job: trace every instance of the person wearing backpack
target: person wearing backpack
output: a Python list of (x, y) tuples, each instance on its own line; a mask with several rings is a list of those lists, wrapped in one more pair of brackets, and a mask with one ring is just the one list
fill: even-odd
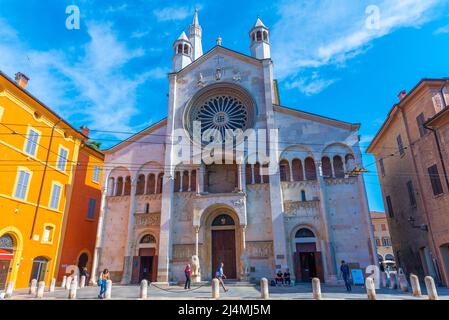
[(100, 287), (100, 291), (98, 297), (99, 299), (103, 299), (106, 291), (107, 285), (107, 281), (110, 280), (110, 277), (108, 269), (104, 269), (102, 273), (100, 275), (98, 279), (98, 284)]

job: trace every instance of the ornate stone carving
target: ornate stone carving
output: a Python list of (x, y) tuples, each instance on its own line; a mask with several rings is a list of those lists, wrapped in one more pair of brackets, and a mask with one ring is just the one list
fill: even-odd
[(355, 177), (351, 177), (347, 178), (332, 178), (324, 179), (324, 183), (327, 185), (331, 185), (348, 184), (355, 184), (357, 178)]
[(246, 245), (247, 255), (250, 259), (268, 259), (273, 256), (273, 242), (271, 241), (248, 241)]
[(174, 246), (173, 244), (173, 249), (172, 256), (173, 262), (178, 262), (189, 263), (195, 253), (195, 244), (175, 244)]
[(200, 282), (201, 280), (201, 276), (200, 267), (199, 258), (197, 255), (193, 255), (191, 259), (191, 264), (192, 278), (192, 282), (195, 283)]
[(205, 83), (204, 78), (202, 73), (199, 73), (198, 78), (197, 85), (200, 89), (201, 88), (205, 86)]
[(239, 200), (234, 200), (233, 203), (234, 206), (237, 207), (242, 207), (244, 204), (244, 200), (242, 199), (237, 199)]
[(160, 213), (153, 213), (149, 214), (136, 214), (135, 217), (135, 224), (137, 227), (156, 226), (160, 226)]
[(284, 214), (287, 216), (300, 216), (307, 217), (314, 216), (318, 214), (318, 209), (319, 201), (315, 200), (313, 201), (285, 201), (284, 204)]

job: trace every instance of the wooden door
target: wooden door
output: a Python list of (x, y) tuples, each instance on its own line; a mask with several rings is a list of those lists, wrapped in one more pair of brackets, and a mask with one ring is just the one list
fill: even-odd
[(324, 281), (323, 264), (321, 252), (315, 252), (315, 261), (316, 271), (316, 275), (323, 283)]
[(132, 270), (131, 283), (135, 284), (139, 283), (140, 271), (140, 256), (133, 256), (132, 266)]
[(235, 230), (212, 230), (212, 277), (215, 277), (215, 273), (221, 262), (224, 262), (224, 274), (230, 279), (237, 279), (236, 261), (235, 238)]
[(10, 260), (0, 260), (0, 290), (2, 290), (5, 288), (8, 275), (10, 266)]
[(302, 276), (300, 259), (300, 255), (298, 252), (294, 252), (294, 260), (295, 278), (295, 282), (299, 282), (302, 281)]

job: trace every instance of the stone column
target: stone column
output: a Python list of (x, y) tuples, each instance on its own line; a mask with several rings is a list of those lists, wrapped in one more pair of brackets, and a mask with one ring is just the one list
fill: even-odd
[(244, 225), (241, 225), (242, 235), (242, 251), (245, 256), (246, 253), (246, 227), (248, 226)]
[(186, 191), (191, 192), (191, 172), (193, 171), (189, 170), (188, 173), (188, 190)]
[(293, 176), (293, 171), (292, 162), (289, 161), (288, 164), (289, 162), (289, 168), (290, 182), (293, 182), (294, 181)]
[(197, 193), (203, 193), (205, 189), (204, 188), (204, 184), (205, 166), (202, 162), (198, 170), (197, 171)]
[(180, 171), (180, 185), (179, 192), (183, 192), (183, 181), (184, 171)]
[(132, 266), (132, 262), (133, 256), (132, 252), (134, 240), (135, 215), (136, 205), (136, 176), (131, 182), (130, 206), (129, 215), (127, 234), (127, 240), (125, 250), (124, 265), (123, 276), (122, 274), (121, 284), (128, 284), (131, 282)]
[(332, 157), (328, 157), (330, 158), (331, 170), (331, 177), (333, 178), (337, 177), (335, 175), (334, 165), (333, 163), (333, 159)]
[(199, 256), (199, 231), (200, 227), (199, 226), (195, 226), (195, 254), (198, 258)]
[[(92, 285), (96, 285), (98, 269), (101, 251), (103, 235), (104, 233), (104, 223), (105, 217), (107, 210), (107, 195), (108, 191), (106, 187), (102, 192), (100, 212), (98, 221), (94, 253), (92, 266), (91, 275), (89, 282)], [(109, 175), (106, 175), (106, 179), (109, 179)]]
[(255, 184), (255, 175), (254, 164), (251, 164), (251, 184)]
[(302, 179), (303, 181), (307, 180), (306, 176), (305, 165), (305, 160), (301, 160), (302, 168), (303, 179)]
[(155, 174), (155, 183), (154, 190), (154, 194), (157, 194), (159, 179), (159, 173)]
[(244, 191), (243, 187), (242, 174), (243, 170), (242, 169), (242, 165), (238, 165), (238, 182), (237, 180), (238, 185), (238, 189), (240, 192)]

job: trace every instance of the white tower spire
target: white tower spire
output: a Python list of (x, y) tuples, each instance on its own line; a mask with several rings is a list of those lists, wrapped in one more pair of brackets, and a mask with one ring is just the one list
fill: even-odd
[(191, 44), (192, 44), (193, 52), (192, 57), (194, 61), (203, 55), (202, 42), (202, 29), (199, 23), (198, 14), (198, 10), (196, 7), (192, 23), (189, 27), (189, 35), (188, 37)]
[(172, 61), (172, 68), (174, 72), (178, 72), (192, 62), (192, 46), (184, 31), (174, 43), (173, 45), (174, 53)]
[(258, 59), (269, 59), (271, 56), (270, 50), (269, 33), (268, 29), (258, 17), (254, 26), (249, 33), (251, 40), (251, 45), (250, 47), (252, 56)]

